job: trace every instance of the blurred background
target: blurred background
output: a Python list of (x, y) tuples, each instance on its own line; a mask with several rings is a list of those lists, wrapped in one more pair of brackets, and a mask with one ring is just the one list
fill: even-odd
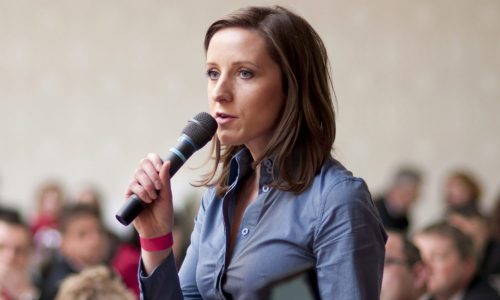
[[(207, 109), (206, 83), (202, 42), (206, 28), (216, 19), (242, 6), (281, 4), (307, 19), (323, 38), (330, 56), (337, 102), (338, 132), (334, 155), (356, 175), (365, 179), (374, 195), (383, 193), (399, 166), (410, 165), (422, 173), (421, 192), (411, 212), (413, 228), (419, 228), (441, 217), (444, 209), (444, 188), (448, 174), (456, 169), (465, 170), (475, 178), (482, 190), (480, 206), (483, 211), (491, 210), (500, 193), (500, 2), (496, 0), (461, 1), (453, 0), (398, 1), (394, 0), (368, 1), (335, 0), (325, 1), (298, 0), (276, 1), (117, 1), (0, 0), (0, 205), (19, 209), (27, 220), (33, 216), (40, 187), (47, 182), (56, 182), (63, 188), (66, 199), (72, 199), (89, 186), (100, 192), (105, 224), (118, 234), (126, 230), (113, 217), (123, 201), (123, 193), (140, 159), (150, 152), (167, 153), (190, 117)], [(208, 147), (193, 158), (174, 178), (173, 186), (177, 209), (182, 210), (187, 200), (198, 199), (203, 190), (189, 185), (198, 179), (208, 154)]]

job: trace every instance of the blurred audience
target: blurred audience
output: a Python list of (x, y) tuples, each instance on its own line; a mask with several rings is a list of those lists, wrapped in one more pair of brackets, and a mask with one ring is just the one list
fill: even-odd
[(427, 282), (427, 287), (430, 299), (441, 300), (452, 300), (459, 299), (463, 300), (482, 299), (495, 300), (500, 298), (496, 291), (484, 278), (477, 274), (477, 262), (476, 253), (472, 239), (467, 235), (458, 229), (445, 222), (441, 222), (428, 226), (414, 236), (414, 241), (421, 253), (423, 259), (429, 270), (429, 274)]
[(48, 229), (58, 229), (58, 220), (64, 205), (64, 195), (62, 189), (58, 183), (54, 182), (48, 182), (41, 185), (37, 194), (36, 205), (36, 213), (31, 225), (33, 234), (36, 237), (40, 230)]
[(102, 266), (98, 266), (85, 269), (81, 273), (67, 277), (62, 283), (59, 291), (55, 300), (131, 300), (135, 299), (134, 295), (129, 291), (125, 287), (119, 278), (115, 277), (109, 268)]
[(381, 217), (383, 223), (386, 228), (401, 231), (407, 231), (410, 225), (409, 218), (410, 209), (418, 197), (421, 181), (421, 173), (415, 169), (407, 167), (405, 167), (398, 170), (394, 176), (390, 185), (383, 195), (375, 199), (375, 204)]
[(459, 229), (464, 233), (471, 237), (473, 241), (478, 259), (478, 271), (481, 275), (490, 280), (494, 280), (497, 278), (491, 278), (500, 276), (500, 243), (492, 237), (487, 218), (481, 214), (478, 210), (472, 207), (463, 207), (452, 210), (448, 213), (448, 222)]
[(32, 241), (31, 232), (28, 226), (21, 219), (17, 212), (6, 209), (0, 210), (0, 299), (5, 300), (23, 300), (38, 299), (38, 291), (31, 279), (30, 267), (32, 252)]
[(42, 300), (50, 299), (54, 299), (60, 284), (62, 280), (70, 274), (77, 273), (85, 268), (98, 265), (104, 262), (106, 254), (106, 245), (102, 222), (99, 213), (94, 207), (81, 204), (77, 204), (68, 207), (64, 210), (60, 220), (60, 230), (62, 235), (62, 239), (59, 253), (53, 259), (42, 271)]
[(479, 203), (481, 195), (481, 191), (480, 186), (476, 178), (466, 171), (455, 171), (450, 173), (446, 180), (445, 191), (446, 211), (458, 208), (469, 207), (479, 209)]
[[(101, 194), (98, 189), (98, 188), (93, 185), (87, 184), (77, 193), (74, 199), (74, 203), (92, 207), (96, 210), (102, 220), (103, 214), (103, 207)], [(105, 263), (111, 263), (121, 242), (119, 237), (107, 228), (103, 227), (104, 232), (106, 236), (105, 240), (106, 242), (106, 254)]]
[(426, 292), (426, 282), (427, 270), (422, 260), (418, 249), (407, 239), (403, 233), (388, 230), (388, 239), (386, 243), (386, 250), (383, 276), (380, 300), (417, 300)]
[(135, 294), (138, 299), (139, 296), (139, 284), (137, 276), (137, 271), (139, 267), (140, 251), (140, 247), (139, 238), (137, 232), (134, 230), (132, 235), (118, 246), (111, 263), (112, 268), (119, 274), (123, 281), (126, 286)]
[(37, 193), (35, 205), (36, 209), (34, 217), (31, 223), (31, 228), (33, 235), (35, 249), (34, 256), (34, 263), (38, 267), (50, 261), (60, 245), (61, 239), (60, 233), (58, 229), (60, 215), (65, 201), (63, 191), (60, 185), (54, 181), (49, 181), (40, 186)]

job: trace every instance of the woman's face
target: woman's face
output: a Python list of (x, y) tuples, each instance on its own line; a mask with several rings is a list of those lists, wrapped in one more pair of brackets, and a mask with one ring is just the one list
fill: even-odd
[(270, 140), (279, 121), (285, 101), (285, 97), (282, 88), (281, 72), (279, 67), (271, 58), (267, 50), (265, 40), (255, 31), (239, 28), (226, 28), (215, 33), (210, 42), (207, 52), (208, 97), (211, 113), (215, 118), (218, 124), (217, 135), (222, 144), (231, 145), (245, 145), (251, 152), (254, 157), (258, 156)]

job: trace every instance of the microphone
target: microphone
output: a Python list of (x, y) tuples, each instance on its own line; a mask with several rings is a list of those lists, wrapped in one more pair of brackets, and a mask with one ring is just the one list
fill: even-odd
[[(169, 171), (171, 178), (194, 152), (200, 149), (204, 146), (211, 140), (217, 129), (217, 123), (211, 115), (205, 112), (201, 112), (191, 119), (183, 130), (182, 133), (178, 139), (178, 143), (176, 147), (170, 149), (170, 153), (165, 157), (164, 161), (170, 161), (171, 163)], [(128, 225), (146, 208), (147, 204), (140, 200), (138, 196), (134, 194), (128, 200), (121, 208), (115, 216), (120, 223), (126, 226)]]

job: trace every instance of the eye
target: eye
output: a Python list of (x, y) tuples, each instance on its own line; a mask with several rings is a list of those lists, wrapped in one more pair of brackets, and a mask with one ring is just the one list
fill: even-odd
[(211, 80), (217, 80), (219, 77), (219, 73), (216, 71), (212, 69), (211, 69), (207, 71), (207, 77)]
[(245, 79), (249, 79), (253, 77), (254, 76), (253, 72), (247, 69), (243, 69), (239, 71), (239, 74), (241, 78)]

